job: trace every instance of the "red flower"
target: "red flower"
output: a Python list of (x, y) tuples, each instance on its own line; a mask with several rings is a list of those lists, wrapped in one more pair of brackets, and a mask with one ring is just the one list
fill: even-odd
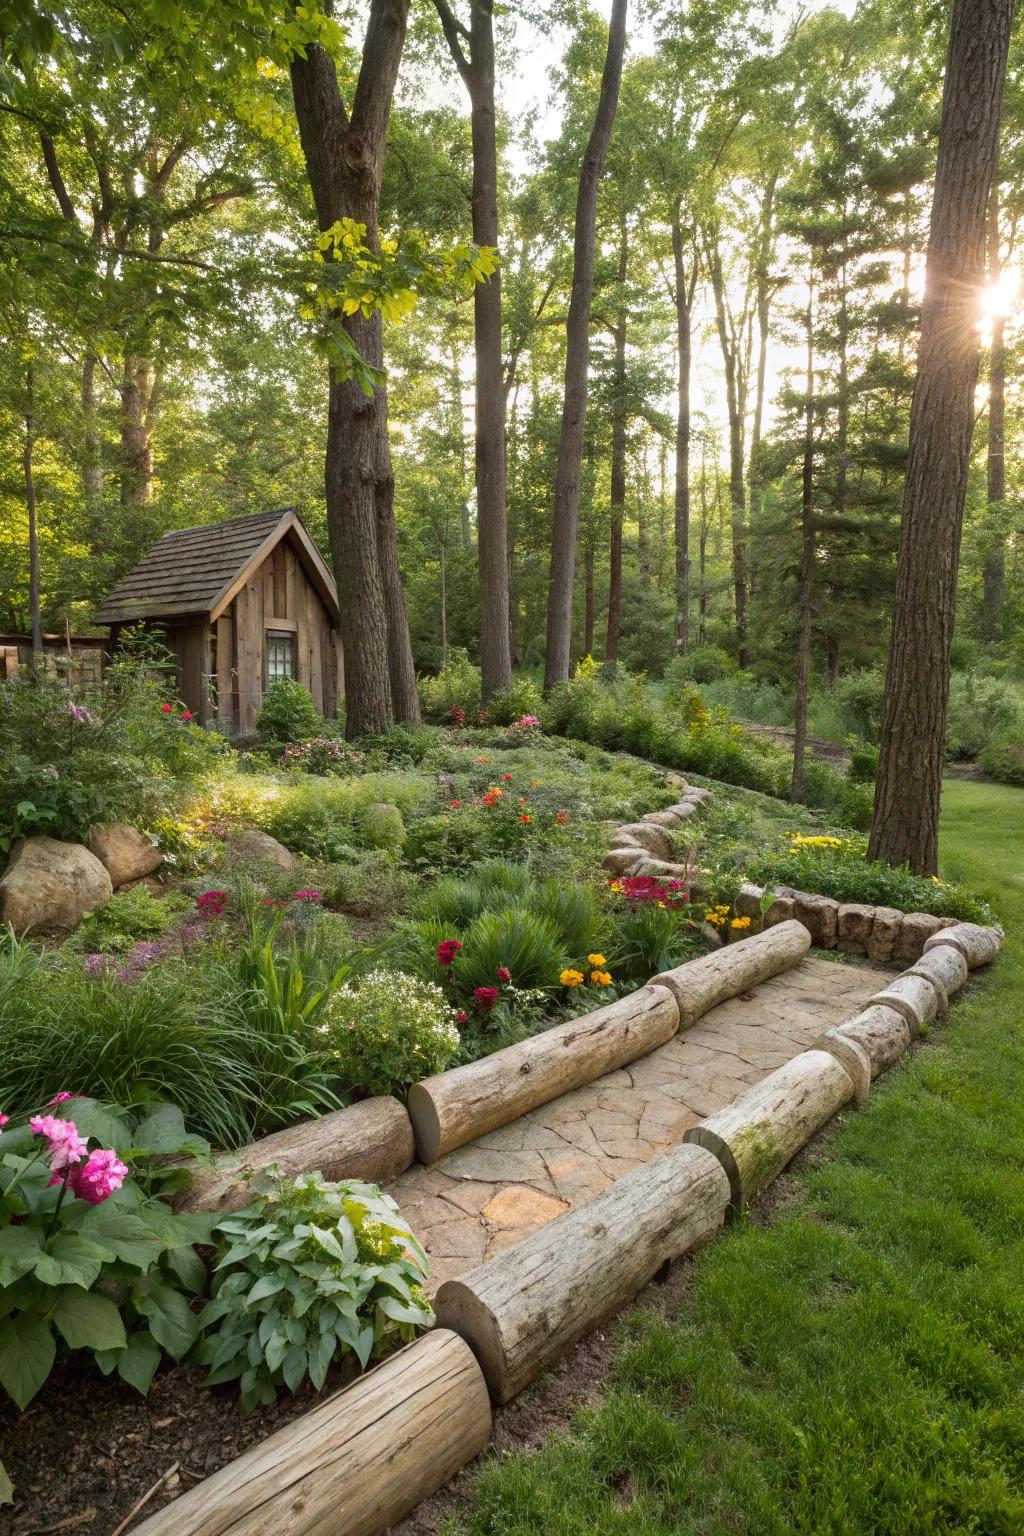
[(214, 889), (203, 892), (198, 898), (196, 904), (198, 911), (207, 916), (214, 917), (220, 917), (229, 899), (229, 893), (224, 890)]
[(570, 819), (568, 811), (564, 809), (559, 809), (555, 814), (554, 820), (555, 824), (560, 826), (568, 824)]
[(463, 947), (460, 941), (453, 939), (447, 939), (438, 944), (436, 952), (436, 958), (442, 967), (447, 968), (451, 966), (456, 955)]
[(499, 994), (498, 987), (477, 987), (474, 991), (474, 999), (481, 1012), (488, 1013), (493, 1009), (498, 1000)]
[(511, 781), (512, 777), (513, 777), (512, 773), (505, 773), (501, 775), (501, 781)]
[(172, 705), (166, 702), (161, 705), (162, 713), (167, 714), (172, 713)]
[(184, 720), (189, 720), (194, 717), (191, 711), (183, 710), (181, 717)]
[(512, 979), (510, 970), (504, 966), (498, 966), (496, 973), (498, 980), (503, 983), (510, 983)]
[(478, 713), (478, 723), (481, 727), (487, 723), (487, 712), (481, 709)]
[(456, 1015), (456, 1022), (461, 1025), (465, 1024), (468, 1020), (468, 1013), (464, 1010), (459, 1010)]
[(458, 809), (462, 807), (462, 802), (458, 799), (454, 799), (448, 802), (448, 808), (453, 809)]
[(527, 824), (532, 823), (533, 817), (527, 814), (520, 814), (519, 819), (520, 823)]
[(460, 727), (464, 723), (465, 713), (463, 709), (456, 705), (453, 705), (450, 710), (450, 721), (452, 728)]

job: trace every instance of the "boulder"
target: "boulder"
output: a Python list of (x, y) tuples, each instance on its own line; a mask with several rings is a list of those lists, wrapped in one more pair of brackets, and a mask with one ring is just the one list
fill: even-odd
[(845, 903), (840, 905), (838, 915), (838, 948), (845, 953), (867, 953), (871, 936), (875, 910), (872, 906), (858, 903)]
[(900, 910), (876, 906), (867, 952), (870, 959), (875, 962), (884, 963), (892, 961), (895, 947), (904, 915)]
[(765, 928), (770, 928), (794, 919), (796, 907), (795, 893), (785, 888), (778, 888), (772, 893), (775, 899), (765, 914), (763, 920)]
[(603, 857), (602, 864), (605, 869), (611, 871), (613, 875), (629, 875), (633, 873), (641, 861), (644, 851), (637, 846), (630, 847), (610, 849)]
[(271, 863), (285, 869), (292, 869), (298, 866), (299, 858), (268, 833), (256, 828), (244, 828), (230, 834), (226, 842), (228, 857), (233, 862), (256, 862)]
[(912, 963), (920, 958), (927, 940), (946, 928), (954, 926), (952, 919), (938, 917), (922, 912), (912, 912), (904, 915), (893, 953), (894, 961), (905, 964)]
[(638, 822), (629, 824), (620, 828), (613, 845), (624, 846), (618, 839), (630, 838), (654, 857), (671, 861), (674, 851), (674, 841), (670, 834), (662, 827), (648, 823)]
[(819, 948), (830, 949), (836, 947), (839, 903), (833, 899), (812, 893), (798, 893), (795, 899), (795, 916), (811, 933), (812, 944)]
[(85, 846), (44, 837), (32, 837), (15, 843), (5, 872), (0, 882), (0, 924), (10, 923), (18, 934), (34, 931), (73, 931), (86, 914), (110, 899), (114, 889), (108, 871), (96, 856)]
[(162, 862), (162, 855), (149, 838), (128, 823), (96, 825), (90, 830), (89, 849), (106, 869), (115, 890), (131, 882), (140, 880), (154, 872)]
[(749, 883), (744, 883), (740, 887), (733, 905), (738, 915), (756, 919), (760, 918), (763, 893), (762, 887)]

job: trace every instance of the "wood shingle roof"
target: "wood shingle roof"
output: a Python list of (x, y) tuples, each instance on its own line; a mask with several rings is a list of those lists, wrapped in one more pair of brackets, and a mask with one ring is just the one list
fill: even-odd
[(338, 611), (334, 583), (307, 530), (293, 510), (286, 508), (239, 517), (218, 523), (168, 532), (156, 543), (103, 602), (96, 615), (97, 623), (110, 624), (190, 615), (217, 617), (250, 573), (284, 536), (293, 535), (305, 571), (336, 620)]

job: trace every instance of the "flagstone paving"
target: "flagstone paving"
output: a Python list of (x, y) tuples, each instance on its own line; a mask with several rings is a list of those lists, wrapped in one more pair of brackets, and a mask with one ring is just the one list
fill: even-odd
[(590, 1198), (628, 1171), (681, 1141), (688, 1129), (812, 1044), (819, 1034), (849, 1017), (892, 978), (892, 972), (809, 957), (790, 970), (709, 1011), (694, 1027), (625, 1067), (565, 1095), (447, 1155), (430, 1167), (416, 1164), (387, 1187), (431, 1258), (431, 1290), (516, 1242), (566, 1210)]

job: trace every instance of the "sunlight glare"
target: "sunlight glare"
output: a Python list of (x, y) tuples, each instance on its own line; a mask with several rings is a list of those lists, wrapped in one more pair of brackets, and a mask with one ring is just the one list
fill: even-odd
[(1019, 270), (1013, 268), (1002, 271), (994, 283), (989, 284), (983, 291), (981, 297), (982, 312), (985, 319), (1007, 318), (1013, 311), (1020, 292), (1021, 278)]

